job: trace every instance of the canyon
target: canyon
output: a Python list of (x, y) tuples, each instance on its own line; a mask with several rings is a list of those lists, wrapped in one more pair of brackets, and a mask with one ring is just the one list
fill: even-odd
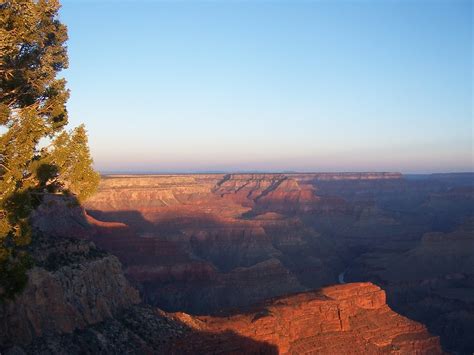
[[(3, 307), (0, 344), (6, 349), (38, 353), (78, 353), (80, 348), (109, 353), (129, 351), (159, 353), (315, 353), (473, 353), (474, 343), (469, 335), (474, 331), (474, 265), (472, 253), (474, 238), (474, 174), (403, 175), (398, 173), (297, 173), (286, 174), (111, 175), (102, 177), (98, 192), (82, 206), (54, 195), (46, 199), (33, 215), (33, 226), (40, 237), (34, 253), (38, 265), (31, 272), (29, 284), (24, 294), (8, 307)], [(44, 305), (46, 298), (60, 299), (65, 306), (51, 309)]]
[[(96, 248), (94, 244), (84, 239), (39, 233), (30, 248), (37, 264), (29, 273), (30, 281), (25, 291), (16, 299), (0, 306), (0, 350), (6, 354), (116, 354), (121, 353), (212, 354), (219, 353), (238, 354), (366, 353), (371, 354), (395, 353), (442, 354), (439, 338), (430, 334), (424, 326), (392, 311), (386, 303), (385, 292), (372, 283), (355, 283), (330, 287), (271, 299), (246, 308), (207, 316), (198, 316), (180, 312), (167, 312), (144, 303), (122, 273), (118, 259)], [(85, 218), (77, 209), (66, 216), (71, 224)], [(53, 211), (65, 201), (50, 199)]]

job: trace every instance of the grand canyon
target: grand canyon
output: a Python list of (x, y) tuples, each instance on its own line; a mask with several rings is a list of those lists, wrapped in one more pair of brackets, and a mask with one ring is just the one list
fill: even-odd
[(402, 1), (212, 0), (142, 1), (0, 0), (0, 355), (183, 355), (312, 354), (474, 355), (474, 274), (473, 25), (473, 1)]
[(123, 353), (133, 350), (139, 353), (258, 353), (327, 354), (364, 353), (471, 354), (474, 347), (474, 255), (474, 174), (403, 175), (398, 173), (287, 173), (269, 174), (108, 175), (102, 177), (98, 192), (82, 206), (63, 196), (50, 195), (31, 217), (38, 237), (32, 248), (37, 264), (30, 272), (30, 282), (22, 295), (1, 309), (0, 342), (7, 353)]

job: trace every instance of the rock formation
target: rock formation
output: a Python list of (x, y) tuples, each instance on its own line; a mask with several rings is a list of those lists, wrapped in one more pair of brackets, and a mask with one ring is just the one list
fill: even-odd
[(314, 291), (268, 301), (243, 313), (210, 317), (190, 317), (185, 314), (177, 314), (178, 318), (193, 329), (216, 334), (216, 341), (211, 343), (195, 334), (191, 334), (184, 339), (176, 339), (172, 344), (171, 348), (178, 353), (192, 353), (201, 349), (206, 353), (244, 353), (246, 349), (237, 341), (233, 341), (225, 335), (230, 333), (255, 340), (260, 344), (274, 345), (275, 353), (286, 354), (318, 353), (325, 354), (362, 353), (368, 354), (397, 353), (440, 354), (439, 340), (428, 333), (424, 327), (393, 312), (385, 303), (385, 293), (378, 287), (369, 283), (358, 283), (329, 287)]
[[(37, 265), (30, 272), (30, 283), (22, 296), (0, 307), (0, 342), (2, 350), (33, 353), (119, 353), (129, 352), (212, 353), (222, 349), (228, 352), (298, 353), (302, 352), (435, 353), (440, 351), (437, 338), (430, 335), (423, 326), (402, 316), (425, 323), (432, 333), (440, 336), (445, 349), (461, 353), (474, 352), (474, 344), (468, 334), (474, 329), (473, 306), (472, 220), (474, 207), (472, 179), (464, 175), (409, 177), (389, 173), (345, 174), (260, 174), (141, 176), (111, 176), (103, 178), (98, 194), (86, 204), (87, 212), (73, 200), (59, 195), (49, 195), (31, 218), (37, 235), (30, 248)], [(388, 302), (399, 314), (389, 308), (379, 287), (365, 283), (317, 288), (337, 283), (339, 274), (345, 270), (345, 281), (373, 281), (387, 292)], [(141, 292), (142, 300), (132, 284)]]
[(30, 247), (36, 266), (28, 272), (29, 280), (27, 287), (15, 300), (0, 305), (0, 343), (4, 346), (15, 344), (27, 344), (34, 339), (50, 333), (56, 334), (70, 333), (77, 329), (82, 329), (110, 318), (116, 312), (139, 302), (138, 292), (130, 286), (122, 272), (121, 265), (116, 257), (100, 252), (91, 242), (78, 240), (74, 238), (37, 235)]
[[(470, 267), (466, 262), (453, 263), (449, 260), (462, 260), (469, 245), (464, 241), (449, 237), (474, 211), (473, 174), (406, 176), (396, 173), (319, 173), (315, 174), (236, 174), (129, 176), (108, 176), (103, 179), (98, 194), (86, 204), (93, 231), (91, 238), (98, 246), (118, 256), (123, 264), (127, 278), (140, 289), (147, 301), (168, 311), (185, 311), (200, 314), (214, 313), (224, 308), (245, 307), (268, 298), (312, 289), (337, 283), (339, 274), (347, 269), (345, 280), (372, 281), (384, 286), (388, 293), (389, 304), (410, 318), (425, 322), (441, 339), (447, 350), (474, 352), (474, 342), (465, 336), (471, 328), (472, 305), (468, 302), (453, 299), (453, 295), (472, 289), (471, 277), (464, 271)], [(414, 275), (413, 270), (417, 271), (417, 281), (397, 281), (386, 275)], [(429, 242), (440, 236), (449, 236), (438, 248)], [(414, 298), (425, 304), (410, 306)], [(432, 275), (436, 270), (442, 276)]]

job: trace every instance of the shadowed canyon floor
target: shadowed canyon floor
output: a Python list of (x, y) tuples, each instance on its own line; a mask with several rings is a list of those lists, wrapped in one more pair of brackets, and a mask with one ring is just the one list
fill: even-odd
[[(44, 308), (25, 310), (16, 321), (11, 309), (26, 309), (23, 303), (2, 310), (7, 317), (9, 341), (17, 334), (28, 340), (26, 350), (33, 353), (59, 352), (63, 348), (74, 354), (86, 347), (86, 353), (136, 351), (188, 353), (214, 353), (220, 350), (229, 353), (440, 353), (438, 335), (445, 351), (472, 354), (474, 343), (470, 336), (474, 330), (474, 258), (472, 254), (474, 237), (474, 174), (452, 174), (409, 176), (393, 173), (329, 173), (325, 174), (268, 174), (128, 175), (103, 177), (99, 191), (85, 206), (87, 213), (79, 206), (65, 208), (71, 204), (54, 195), (44, 202), (34, 217), (35, 230), (54, 244), (40, 259), (50, 276), (33, 277), (35, 287), (27, 297), (41, 300), (37, 293), (46, 279), (69, 306), (48, 311)], [(57, 244), (66, 235), (71, 240), (59, 248), (68, 255), (59, 270), (50, 270), (45, 266), (57, 263)], [(92, 270), (108, 259), (115, 276), (106, 282)], [(62, 327), (49, 318), (30, 319), (39, 311), (68, 318)], [(63, 291), (69, 275), (77, 274), (77, 290), (82, 296)], [(108, 292), (108, 287), (115, 287), (123, 296), (111, 295), (106, 303), (100, 297)], [(84, 252), (68, 245), (87, 245), (94, 241)], [(342, 273), (344, 282), (373, 282), (330, 286), (339, 283)], [(117, 259), (99, 250), (116, 255), (123, 266), (124, 279)], [(79, 303), (81, 311), (73, 311)]]

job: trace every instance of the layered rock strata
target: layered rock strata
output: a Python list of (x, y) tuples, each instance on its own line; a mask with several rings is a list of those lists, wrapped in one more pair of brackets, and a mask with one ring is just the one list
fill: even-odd
[(240, 343), (227, 339), (226, 334), (231, 333), (272, 346), (279, 354), (305, 354), (310, 353), (331, 354), (354, 353), (377, 354), (397, 353), (426, 354), (441, 354), (438, 338), (431, 336), (423, 326), (399, 315), (390, 310), (385, 301), (385, 293), (378, 287), (369, 283), (356, 283), (325, 288), (314, 291), (269, 301), (244, 313), (214, 317), (195, 317), (191, 319), (185, 314), (176, 315), (192, 328), (200, 331), (214, 333), (219, 340), (211, 344), (192, 334), (182, 340), (178, 339), (173, 345), (174, 351), (188, 353), (201, 349), (206, 353), (213, 353), (221, 351), (231, 353), (246, 352)]
[(128, 282), (123, 274), (120, 263), (117, 258), (96, 249), (93, 243), (66, 237), (61, 238), (37, 235), (30, 248), (36, 266), (28, 272), (29, 281), (25, 290), (12, 301), (0, 304), (0, 343), (4, 346), (15, 344), (27, 344), (36, 338), (49, 334), (70, 333), (78, 329), (82, 329), (110, 318), (117, 312), (139, 302), (139, 294)]

